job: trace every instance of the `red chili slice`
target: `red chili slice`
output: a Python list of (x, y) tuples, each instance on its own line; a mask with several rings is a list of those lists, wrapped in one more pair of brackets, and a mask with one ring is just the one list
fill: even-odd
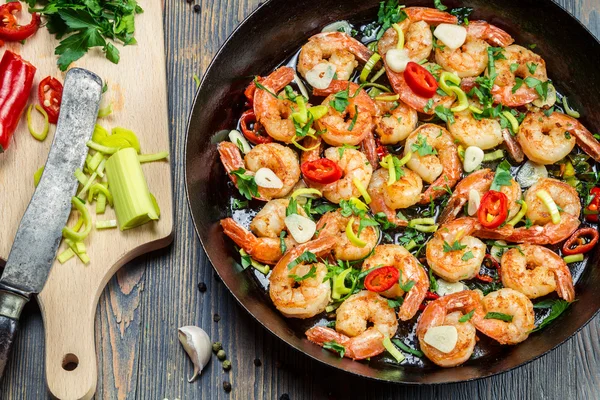
[(562, 250), (563, 254), (567, 255), (580, 254), (588, 252), (593, 249), (597, 242), (599, 238), (599, 234), (597, 230), (593, 228), (582, 228), (576, 231), (564, 244)]
[(590, 194), (593, 197), (589, 205), (585, 208), (584, 213), (586, 220), (590, 222), (598, 223), (599, 219), (598, 214), (600, 206), (600, 187), (595, 187), (591, 189)]
[(508, 215), (508, 199), (505, 194), (497, 191), (490, 190), (482, 197), (479, 209), (478, 210), (478, 219), (482, 226), (489, 229), (494, 229), (500, 226), (506, 219)]
[(25, 25), (18, 25), (14, 13), (22, 11), (22, 5), (18, 2), (10, 2), (0, 6), (0, 39), (6, 41), (21, 41), (26, 39), (33, 35), (39, 28), (41, 21), (40, 16), (36, 13), (31, 14), (32, 18), (29, 24)]
[(398, 269), (392, 266), (386, 266), (377, 269), (369, 273), (366, 277), (364, 283), (365, 288), (370, 291), (377, 292), (382, 292), (387, 290), (391, 288), (394, 284), (398, 283), (399, 275)]
[(425, 299), (430, 300), (435, 300), (439, 298), (441, 296), (436, 293), (430, 292), (432, 291), (427, 291), (425, 298)]
[(430, 98), (434, 96), (438, 87), (438, 84), (434, 76), (422, 66), (414, 62), (409, 62), (404, 72), (404, 77), (406, 82), (413, 92), (419, 96), (426, 98)]
[(341, 178), (343, 173), (341, 168), (333, 161), (326, 158), (322, 158), (317, 160), (303, 163), (301, 166), (301, 170), (304, 176), (309, 180), (316, 183), (325, 184), (333, 183)]
[(487, 283), (493, 282), (494, 279), (490, 276), (486, 275), (483, 275), (478, 273), (475, 278), (484, 282), (489, 282)]
[[(266, 135), (262, 129), (261, 130), (262, 126), (257, 120), (253, 109), (247, 109), (242, 115), (240, 119), (240, 123), (242, 131), (244, 135), (248, 140), (254, 144), (260, 144), (269, 143), (273, 141), (273, 140), (270, 136)], [(250, 128), (250, 124), (254, 124), (252, 128)]]
[(56, 124), (57, 122), (60, 110), (60, 106), (62, 99), (63, 85), (56, 79), (50, 76), (48, 76), (41, 81), (38, 88), (38, 99), (41, 105), (48, 115), (49, 122)]

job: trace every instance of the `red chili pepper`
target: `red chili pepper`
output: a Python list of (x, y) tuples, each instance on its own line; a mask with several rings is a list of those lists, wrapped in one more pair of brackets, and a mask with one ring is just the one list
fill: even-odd
[(600, 187), (595, 187), (591, 189), (590, 194), (593, 197), (589, 205), (585, 208), (584, 213), (586, 220), (590, 222), (598, 223), (599, 219), (598, 214), (600, 206)]
[(18, 2), (11, 2), (1, 5), (0, 6), (0, 39), (7, 41), (22, 41), (33, 35), (38, 29), (41, 22), (40, 16), (36, 13), (31, 14), (32, 18), (30, 23), (26, 25), (18, 25), (14, 13), (22, 11), (22, 4)]
[(508, 199), (505, 194), (497, 191), (490, 190), (482, 197), (479, 209), (478, 210), (478, 219), (482, 226), (489, 229), (494, 229), (500, 226), (506, 219), (508, 215)]
[(424, 301), (419, 307), (420, 312), (421, 311), (424, 311), (427, 306), (429, 302)]
[[(256, 82), (252, 81), (245, 90), (244, 92), (245, 98), (246, 96), (248, 106), (252, 108), (254, 100), (254, 95), (257, 87), (256, 86)], [(256, 77), (256, 81), (261, 82), (265, 78), (261, 77)]]
[(426, 299), (431, 300), (435, 300), (439, 298), (440, 296), (437, 294), (430, 291), (427, 291), (425, 298)]
[(33, 65), (26, 61), (11, 51), (6, 50), (0, 62), (0, 153), (6, 150), (15, 131), (26, 105), (31, 90), (36, 69)]
[(399, 275), (398, 269), (392, 266), (387, 266), (376, 269), (368, 274), (365, 278), (364, 283), (365, 288), (370, 291), (377, 292), (382, 292), (387, 290), (391, 288), (394, 284), (398, 283)]
[(58, 80), (52, 77), (48, 76), (41, 81), (38, 88), (38, 99), (41, 105), (47, 113), (49, 122), (56, 124), (58, 119), (62, 98), (63, 86)]
[[(256, 119), (253, 109), (247, 109), (242, 115), (240, 119), (240, 123), (242, 131), (244, 135), (248, 140), (254, 144), (260, 144), (269, 143), (273, 141), (271, 137), (263, 134), (262, 127), (260, 123)], [(250, 128), (250, 124), (254, 124), (252, 128)]]
[(492, 283), (494, 279), (490, 276), (486, 275), (483, 275), (478, 273), (476, 276), (476, 279), (478, 279), (482, 281), (490, 283), (491, 281)]
[(340, 179), (343, 173), (341, 168), (334, 161), (324, 158), (322, 158), (317, 160), (303, 163), (301, 166), (301, 170), (305, 178), (313, 182), (321, 184), (327, 184), (332, 183)]
[(597, 243), (599, 238), (599, 234), (597, 230), (593, 228), (582, 228), (576, 231), (564, 244), (562, 250), (564, 255), (570, 255), (584, 253), (589, 252)]
[(409, 62), (406, 67), (404, 74), (405, 81), (415, 94), (422, 97), (429, 98), (433, 97), (438, 87), (438, 83), (432, 74), (420, 65), (414, 62)]

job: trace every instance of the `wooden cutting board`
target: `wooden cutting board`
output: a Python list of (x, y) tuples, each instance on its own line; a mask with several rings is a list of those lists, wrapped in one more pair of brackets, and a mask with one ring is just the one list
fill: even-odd
[[(170, 163), (162, 161), (142, 165), (149, 188), (156, 198), (161, 210), (160, 220), (125, 232), (115, 229), (98, 231), (94, 229), (85, 241), (91, 261), (87, 267), (75, 257), (62, 265), (56, 261), (45, 286), (38, 298), (44, 321), (46, 345), (46, 374), (48, 387), (52, 395), (61, 399), (91, 398), (95, 392), (97, 379), (97, 365), (94, 335), (94, 322), (98, 300), (105, 285), (118, 268), (130, 260), (142, 254), (168, 245), (172, 240), (173, 222)], [(120, 126), (133, 130), (139, 136), (143, 154), (169, 150), (168, 116), (163, 21), (163, 2), (158, 0), (140, 0), (144, 12), (135, 18), (137, 46), (118, 46), (122, 57), (118, 65), (110, 63), (96, 48), (72, 65), (89, 69), (101, 77), (108, 85), (101, 107), (112, 102), (114, 110), (112, 115), (97, 121), (107, 129)], [(34, 191), (33, 174), (46, 160), (56, 126), (52, 126), (45, 142), (38, 142), (29, 133), (24, 115), (7, 152), (0, 154), (0, 258), (7, 259), (18, 225)], [(57, 41), (42, 27), (34, 37), (27, 40), (25, 44), (11, 43), (0, 48), (0, 58), (6, 48), (15, 51), (38, 68), (29, 103), (37, 104), (37, 87), (40, 80), (49, 75), (56, 77), (62, 82), (65, 74), (58, 70), (54, 53)], [(107, 207), (106, 214), (96, 216), (94, 203), (90, 208), (93, 219), (115, 219), (114, 211)], [(65, 249), (64, 243), (59, 249), (59, 253)]]

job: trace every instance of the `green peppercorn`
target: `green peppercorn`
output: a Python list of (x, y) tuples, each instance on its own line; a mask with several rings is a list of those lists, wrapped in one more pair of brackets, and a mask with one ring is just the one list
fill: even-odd
[(231, 361), (227, 360), (223, 361), (223, 362), (222, 366), (225, 371), (229, 371), (231, 368)]
[(213, 352), (216, 353), (223, 348), (221, 342), (214, 342), (212, 345)]
[(217, 358), (222, 361), (226, 359), (226, 355), (225, 351), (221, 349), (217, 353)]

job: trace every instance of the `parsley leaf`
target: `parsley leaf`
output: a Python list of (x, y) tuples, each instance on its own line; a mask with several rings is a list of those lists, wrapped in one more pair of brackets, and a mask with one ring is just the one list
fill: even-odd
[(426, 137), (420, 134), (418, 134), (417, 138), (417, 142), (411, 145), (411, 151), (416, 152), (420, 155), (419, 156), (423, 157), (427, 155), (437, 155), (437, 151), (431, 146), (427, 143)]
[(464, 254), (461, 258), (462, 261), (467, 261), (473, 258), (474, 258), (473, 252), (469, 251), (465, 253)]
[(297, 214), (297, 201), (292, 197), (290, 197), (288, 205), (286, 208), (286, 217), (291, 215), (293, 214)]
[(289, 274), (288, 277), (294, 279), (294, 281), (299, 282), (303, 281), (310, 278), (316, 277), (316, 267), (312, 266), (309, 271), (309, 272), (302, 276), (299, 276), (295, 274)]
[(458, 7), (451, 10), (449, 14), (456, 16), (459, 24), (463, 21), (467, 26), (468, 24), (468, 19), (472, 13), (474, 8), (470, 7)]
[(512, 176), (510, 172), (511, 165), (505, 160), (499, 164), (495, 173), (494, 179), (490, 188), (490, 190), (498, 191), (501, 186), (508, 186), (512, 185)]
[(492, 319), (501, 320), (505, 322), (512, 322), (513, 318), (513, 316), (508, 314), (497, 312), (488, 312), (484, 317), (484, 319)]
[(248, 201), (242, 201), (237, 199), (233, 199), (232, 204), (232, 209), (237, 210), (243, 209), (247, 207), (248, 205)]
[(455, 240), (451, 246), (448, 242), (444, 241), (443, 245), (443, 249), (444, 253), (450, 252), (453, 251), (458, 251), (462, 250), (467, 247), (466, 245), (462, 245), (459, 241)]
[(511, 64), (510, 65), (510, 71), (513, 73), (518, 69), (519, 65), (518, 63), (513, 63)]
[(533, 63), (528, 63), (526, 64), (529, 72), (530, 74), (534, 74), (538, 66), (538, 64), (531, 62)]
[(433, 271), (430, 267), (428, 272), (429, 278), (430, 285), (429, 283), (430, 291), (436, 293), (439, 287), (436, 279), (433, 274)]
[(459, 322), (462, 323), (464, 323), (470, 320), (474, 314), (474, 311), (476, 310), (473, 310), (459, 318)]
[(302, 263), (306, 263), (310, 262), (312, 263), (317, 262), (317, 258), (315, 254), (309, 251), (304, 251), (300, 256), (288, 264), (288, 269), (291, 269), (297, 265)]
[(380, 28), (377, 34), (377, 40), (381, 39), (386, 30), (392, 26), (392, 24), (400, 22), (406, 19), (408, 15), (401, 9), (405, 6), (400, 6), (398, 0), (389, 0), (385, 1), (381, 1), (377, 16), (378, 16), (378, 23), (380, 24)]
[(387, 303), (390, 308), (394, 308), (402, 306), (403, 302), (404, 299), (401, 297), (399, 297), (395, 299), (387, 299)]
[(340, 355), (340, 358), (343, 358), (345, 354), (346, 350), (344, 346), (340, 344), (335, 341), (328, 341), (330, 342), (325, 342), (323, 345), (323, 349), (332, 350), (336, 352)]
[(356, 123), (357, 119), (359, 113), (358, 112), (357, 106), (355, 104), (355, 112), (350, 124), (348, 128), (348, 131), (352, 131), (353, 130)]
[(345, 110), (349, 105), (349, 91), (350, 85), (348, 85), (346, 89), (334, 94), (333, 100), (329, 103), (332, 108), (341, 113), (345, 111)]
[(434, 0), (434, 4), (437, 9), (441, 11), (445, 11), (448, 7), (442, 4), (441, 0)]
[(393, 223), (389, 221), (385, 213), (383, 212), (378, 212), (378, 213), (374, 215), (374, 219), (378, 222), (383, 230), (395, 229), (397, 226)]
[(439, 118), (445, 122), (452, 124), (455, 122), (454, 113), (448, 108), (443, 107), (445, 106), (440, 105), (435, 108), (435, 113)]
[(560, 299), (557, 300), (548, 300), (544, 301), (534, 304), (534, 308), (551, 308), (549, 315), (541, 321), (541, 322), (537, 327), (529, 332), (534, 332), (538, 331), (542, 329), (559, 316), (570, 306), (571, 302)]
[(338, 152), (340, 159), (342, 158), (344, 153), (345, 149), (353, 149), (355, 150), (359, 148), (356, 146), (352, 146), (344, 143), (342, 146), (338, 147)]
[(372, 226), (378, 226), (379, 224), (376, 220), (368, 218), (360, 218), (359, 227), (357, 231), (357, 236), (360, 236), (360, 234), (365, 227)]
[[(424, 112), (428, 112), (432, 109), (434, 102), (433, 104), (433, 99), (429, 99), (426, 104), (424, 108)], [(434, 42), (435, 44), (435, 41)]]
[(285, 254), (287, 247), (284, 238), (286, 237), (287, 233), (285, 230), (282, 230), (279, 236), (280, 238), (280, 248), (281, 254)]
[(249, 200), (253, 199), (253, 196), (257, 197), (259, 195), (258, 191), (258, 187), (252, 175), (247, 175), (245, 169), (239, 167), (239, 169), (231, 171), (230, 174), (237, 177), (236, 185), (239, 192)]
[(411, 280), (406, 281), (408, 282), (403, 283), (402, 280), (402, 270), (399, 270), (399, 276), (398, 285), (402, 291), (403, 290), (405, 292), (409, 292), (415, 284), (415, 281)]

